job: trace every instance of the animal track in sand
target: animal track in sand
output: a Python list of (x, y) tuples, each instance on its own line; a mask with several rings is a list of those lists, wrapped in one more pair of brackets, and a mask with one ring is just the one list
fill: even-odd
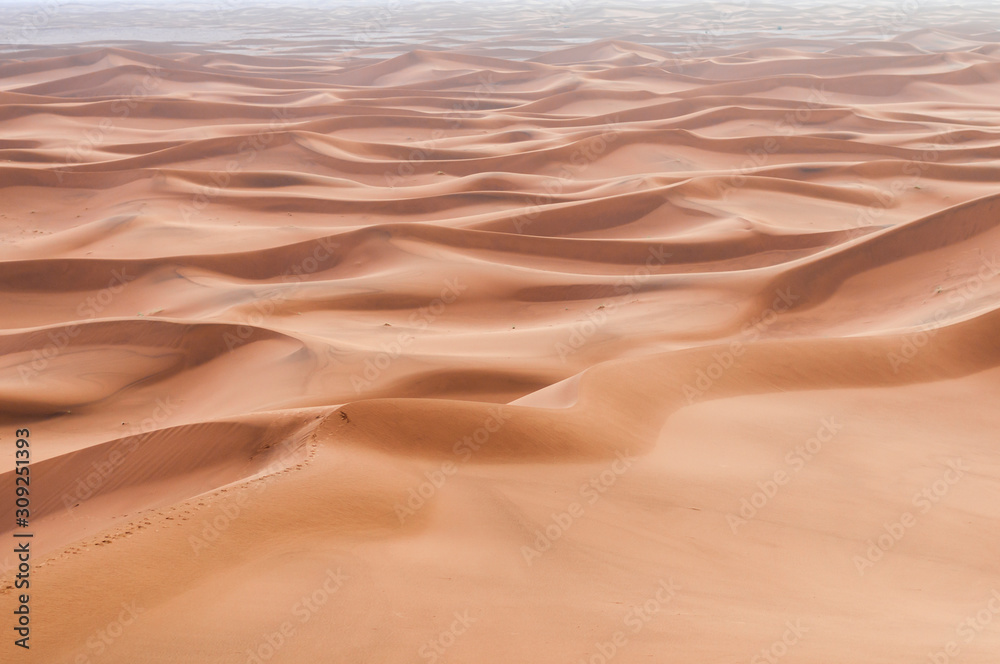
[[(255, 484), (268, 481), (273, 477), (300, 470), (308, 466), (317, 454), (319, 446), (313, 430), (304, 444), (306, 451), (305, 458), (298, 463), (271, 474), (245, 480), (233, 486), (216, 489), (211, 494), (201, 494), (201, 498), (193, 499), (168, 507), (141, 511), (131, 521), (82, 541), (79, 545), (66, 548), (61, 551), (52, 553), (37, 566), (50, 565), (71, 555), (79, 555), (88, 549), (88, 545), (99, 546), (112, 545), (118, 540), (140, 535), (139, 530), (152, 525), (168, 525), (165, 521), (174, 521), (175, 526), (183, 526), (197, 512), (212, 505), (206, 501), (205, 496), (216, 497), (231, 490), (235, 493), (248, 490)], [(177, 512), (178, 516), (170, 516), (168, 512)], [(1, 592), (13, 589), (13, 584)]]

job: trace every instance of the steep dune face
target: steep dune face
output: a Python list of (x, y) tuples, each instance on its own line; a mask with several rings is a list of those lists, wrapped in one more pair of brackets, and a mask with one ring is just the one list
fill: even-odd
[[(20, 14), (0, 13), (14, 32), (0, 60), (0, 602), (3, 662), (607, 662), (994, 663), (1000, 650), (1000, 458), (996, 438), (1000, 390), (999, 15), (994, 7), (713, 7), (435, 5), (269, 11), (230, 7), (167, 16), (153, 7), (63, 8), (27, 33)], [(21, 605), (14, 534), (31, 531), (31, 651), (12, 645), (13, 612)], [(15, 431), (31, 430), (31, 523), (15, 528)], [(136, 34), (113, 32), (127, 18)]]

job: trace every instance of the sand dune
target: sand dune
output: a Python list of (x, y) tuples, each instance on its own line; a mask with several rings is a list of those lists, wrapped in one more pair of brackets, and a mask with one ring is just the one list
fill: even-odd
[[(8, 34), (0, 60), (0, 497), (2, 661), (53, 663), (448, 662), (995, 663), (1000, 652), (1000, 461), (996, 439), (1000, 370), (1000, 111), (1000, 15), (991, 5), (672, 5), (575, 3), (446, 3), (271, 8), (230, 4), (179, 12), (148, 5), (0, 10)], [(13, 645), (17, 606), (15, 432), (28, 428), (31, 442), (31, 650)]]

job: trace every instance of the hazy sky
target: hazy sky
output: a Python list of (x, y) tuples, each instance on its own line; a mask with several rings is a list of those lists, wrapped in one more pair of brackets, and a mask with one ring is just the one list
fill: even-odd
[[(154, 5), (169, 9), (196, 6), (211, 8), (219, 3), (212, 0), (202, 1), (189, 1), (165, 4), (160, 0), (0, 0), (0, 5), (46, 6), (123, 4), (132, 5)], [(785, 4), (849, 4), (910, 7), (917, 5), (947, 5), (960, 7), (965, 5), (988, 4), (996, 0), (900, 0), (853, 1), (844, 3), (828, 0), (749, 0), (749, 5), (764, 4), (778, 5)], [(226, 5), (294, 4), (299, 5), (362, 5), (383, 6), (391, 3), (416, 4), (428, 0), (225, 0)], [(651, 4), (659, 6), (698, 4), (696, 0), (646, 0)], [(728, 4), (746, 6), (746, 2), (735, 0), (729, 3), (716, 1), (707, 3), (721, 7)], [(616, 0), (586, 0), (588, 4), (602, 4), (614, 6)], [(451, 0), (457, 2), (483, 2), (483, 0)], [(499, 0), (503, 2), (516, 3), (518, 0)], [(627, 4), (635, 4), (638, 0), (628, 0)]]

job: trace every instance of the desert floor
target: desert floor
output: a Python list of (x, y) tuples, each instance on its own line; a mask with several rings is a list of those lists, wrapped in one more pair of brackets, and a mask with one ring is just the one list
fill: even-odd
[[(49, 664), (451, 663), (874, 664), (996, 664), (1000, 655), (1000, 189), (1000, 9), (987, 5), (719, 5), (390, 3), (365, 7), (246, 9), (226, 1), (194, 11), (150, 5), (0, 10), (7, 42), (0, 57), (0, 660)], [(17, 537), (30, 530), (30, 652), (15, 646)], [(30, 430), (30, 523), (15, 527), (15, 438)]]

